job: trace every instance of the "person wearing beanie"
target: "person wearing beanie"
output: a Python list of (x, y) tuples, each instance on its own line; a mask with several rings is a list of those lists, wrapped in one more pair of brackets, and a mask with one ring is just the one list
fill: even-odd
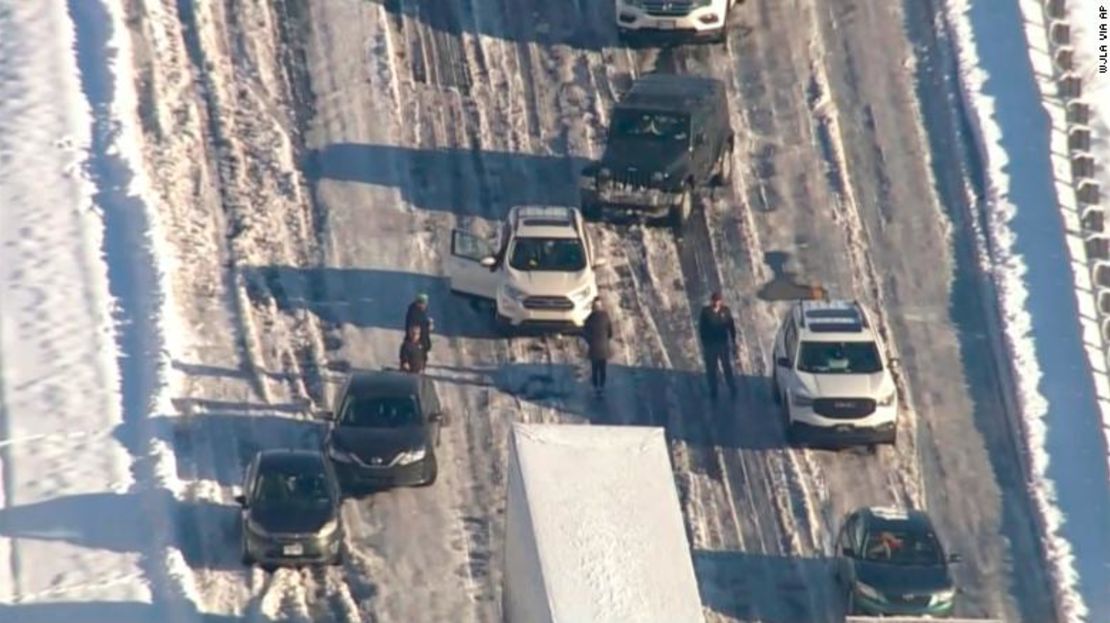
[(433, 321), (429, 314), (428, 308), (429, 296), (421, 292), (409, 306), (406, 313), (404, 329), (406, 335), (413, 326), (418, 326), (420, 329), (421, 343), (426, 354), (432, 349), (431, 339), (431, 335), (434, 325)]
[(737, 390), (732, 360), (737, 347), (737, 335), (734, 321), (731, 311), (723, 302), (723, 297), (719, 291), (714, 291), (709, 304), (702, 309), (699, 320), (699, 335), (703, 350), (710, 396), (714, 402), (718, 396), (718, 367), (723, 372), (727, 384), (733, 397), (737, 395)]

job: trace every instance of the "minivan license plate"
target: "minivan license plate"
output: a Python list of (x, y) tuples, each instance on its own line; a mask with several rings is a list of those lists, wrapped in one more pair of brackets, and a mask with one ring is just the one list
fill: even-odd
[(676, 28), (676, 20), (659, 20), (657, 23), (659, 28), (669, 30)]
[(283, 554), (287, 556), (300, 556), (304, 554), (303, 545), (298, 544), (283, 545)]

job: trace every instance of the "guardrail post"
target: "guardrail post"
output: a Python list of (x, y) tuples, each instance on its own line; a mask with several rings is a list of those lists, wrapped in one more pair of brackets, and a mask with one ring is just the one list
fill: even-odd
[(1091, 138), (1089, 128), (1085, 127), (1076, 127), (1069, 132), (1068, 147), (1070, 151), (1089, 151)]

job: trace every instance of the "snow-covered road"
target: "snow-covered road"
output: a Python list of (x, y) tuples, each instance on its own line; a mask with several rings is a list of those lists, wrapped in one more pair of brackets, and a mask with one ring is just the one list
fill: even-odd
[[(928, 507), (953, 550), (962, 553), (960, 614), (1042, 623), (1054, 618), (1043, 559), (1008, 418), (992, 301), (976, 258), (966, 189), (977, 174), (951, 105), (953, 66), (937, 7), (928, 2), (879, 3), (862, 0), (750, 0), (737, 10), (730, 45), (632, 51), (614, 46), (611, 4), (500, 0), (243, 0), (232, 4), (182, 0), (132, 0), (126, 20), (135, 72), (135, 119), (154, 218), (134, 236), (153, 228), (159, 253), (123, 255), (162, 298), (111, 291), (130, 323), (113, 332), (104, 318), (79, 319), (95, 353), (115, 343), (140, 362), (101, 361), (111, 381), (92, 385), (83, 397), (102, 395), (107, 443), (118, 443), (119, 481), (78, 483), (101, 497), (90, 508), (122, 514), (118, 495), (136, 495), (174, 515), (176, 527), (124, 548), (105, 531), (63, 541), (75, 557), (85, 549), (119, 550), (120, 577), (137, 574), (129, 595), (107, 595), (124, 621), (176, 605), (175, 613), (265, 621), (485, 621), (498, 619), (507, 427), (512, 420), (666, 425), (704, 605), (710, 620), (836, 621), (840, 612), (826, 556), (842, 515), (858, 505), (894, 502)], [(575, 172), (597, 149), (608, 108), (633, 76), (653, 70), (705, 73), (727, 81), (738, 142), (733, 188), (709, 201), (684, 240), (643, 228), (592, 228), (611, 265), (601, 275), (620, 339), (610, 395), (602, 404), (588, 398), (581, 381), (582, 354), (572, 338), (494, 340), (487, 310), (448, 295), (441, 264), (453, 225), (487, 232), (512, 204), (575, 203)], [(398, 490), (345, 504), (352, 556), (341, 569), (264, 572), (240, 567), (231, 489), (254, 450), (275, 445), (314, 446), (321, 428), (312, 412), (330, 405), (335, 383), (349, 368), (393, 365), (405, 304), (418, 292), (430, 292), (438, 333), (430, 370), (455, 416), (439, 452), (440, 480), (430, 489)], [(788, 450), (768, 389), (768, 350), (785, 294), (811, 281), (871, 304), (904, 367), (900, 387), (906, 405), (897, 448), (871, 455)], [(741, 396), (734, 407), (713, 409), (704, 396), (692, 320), (710, 289), (722, 288), (741, 321)], [(19, 510), (8, 495), (9, 465), (21, 466), (15, 442), (0, 447), (5, 492), (0, 531), (4, 546), (36, 544), (27, 534), (7, 534)], [(26, 312), (6, 295), (2, 315), (5, 357), (11, 352), (8, 318), (36, 320), (81, 310), (71, 300)], [(31, 238), (18, 233), (3, 252), (6, 275), (14, 264), (62, 275), (21, 250)], [(113, 279), (96, 255), (102, 221), (93, 221), (90, 265), (103, 289), (91, 310), (105, 303)], [(18, 384), (4, 359), (2, 424), (13, 427)], [(154, 401), (152, 372), (164, 361), (172, 400)], [(28, 435), (65, 431), (64, 422), (42, 417)], [(81, 181), (63, 201), (77, 204), (99, 189)], [(94, 123), (87, 115), (72, 122), (87, 149)], [(34, 494), (16, 504), (60, 503)], [(127, 449), (154, 457), (134, 466)]]

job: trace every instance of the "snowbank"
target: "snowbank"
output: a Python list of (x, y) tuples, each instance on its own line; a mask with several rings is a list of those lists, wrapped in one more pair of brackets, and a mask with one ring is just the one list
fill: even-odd
[(506, 538), (506, 613), (511, 620), (594, 621), (656, 621), (672, 623), (703, 621), (700, 599), (664, 433), (662, 428), (573, 425), (516, 424), (512, 434)]
[(81, 0), (42, 2), (0, 0), (0, 61), (5, 79), (0, 82), (0, 291), (0, 465), (4, 481), (0, 512), (0, 611), (4, 620), (55, 620), (112, 618), (123, 605), (161, 621), (189, 620), (198, 613), (185, 591), (190, 572), (176, 547), (175, 461), (152, 414), (166, 407), (170, 395), (165, 376), (166, 333), (179, 334), (162, 312), (170, 303), (162, 296), (165, 267), (153, 250), (159, 237), (148, 200), (151, 194), (141, 173), (136, 94), (122, 0)]
[[(1091, 611), (1091, 598), (1107, 585), (1104, 553), (1110, 550), (1105, 526), (1110, 524), (1110, 490), (1101, 420), (1108, 411), (1105, 349), (1097, 323), (1077, 205), (1067, 156), (1066, 114), (1062, 103), (1056, 98), (1041, 2), (1024, 0), (1019, 5), (950, 0), (948, 16), (960, 65), (963, 102), (985, 169), (985, 242), (980, 254), (998, 289), (1005, 335), (1018, 387), (1020, 443), (1027, 453), (1031, 494), (1037, 507), (1060, 619), (1082, 621), (1090, 614), (1102, 621), (1103, 606)], [(1028, 56), (1030, 63), (1014, 62)]]

